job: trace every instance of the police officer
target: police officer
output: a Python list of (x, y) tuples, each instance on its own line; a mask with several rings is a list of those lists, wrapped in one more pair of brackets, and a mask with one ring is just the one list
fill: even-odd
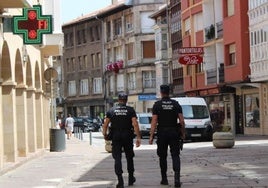
[(112, 137), (112, 155), (115, 161), (115, 165), (114, 166), (115, 170), (118, 180), (117, 188), (124, 188), (124, 183), (122, 175), (123, 171), (122, 170), (122, 164), (121, 160), (122, 156), (122, 148), (123, 148), (126, 156), (127, 162), (127, 169), (129, 174), (128, 183), (129, 186), (132, 186), (136, 180), (134, 176), (134, 167), (133, 156), (134, 158), (133, 143), (134, 133), (133, 128), (137, 136), (136, 143), (136, 147), (140, 147), (141, 139), (139, 127), (135, 110), (131, 107), (126, 105), (128, 97), (125, 93), (121, 93), (118, 95), (119, 105), (112, 108), (107, 112), (105, 120), (103, 127), (103, 134), (105, 139), (107, 136), (107, 130), (109, 123), (111, 123)]
[[(180, 176), (180, 145), (181, 139), (185, 137), (185, 126), (184, 119), (182, 113), (182, 109), (178, 102), (169, 98), (169, 90), (170, 90), (168, 85), (161, 85), (160, 88), (161, 97), (162, 99), (156, 102), (153, 107), (153, 114), (151, 124), (151, 128), (150, 135), (149, 144), (153, 144), (154, 135), (157, 125), (157, 153), (159, 157), (159, 161), (160, 165), (162, 179), (160, 183), (163, 185), (168, 185), (167, 172), (167, 150), (169, 145), (172, 158), (174, 174), (174, 179), (175, 187), (181, 187)], [(179, 118), (180, 125), (176, 122)]]

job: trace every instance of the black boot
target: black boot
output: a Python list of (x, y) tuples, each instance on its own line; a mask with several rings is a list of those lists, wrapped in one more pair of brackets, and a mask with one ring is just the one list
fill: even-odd
[(122, 175), (117, 175), (118, 179), (118, 185), (117, 183), (116, 188), (124, 188), (124, 183)]
[(167, 177), (166, 172), (161, 172), (162, 179), (160, 183), (162, 185), (168, 185), (168, 181)]
[(175, 172), (174, 178), (175, 186), (176, 188), (180, 188), (181, 186), (180, 177), (180, 173), (179, 172)]
[(133, 174), (134, 173), (129, 173), (128, 185), (131, 186), (135, 183), (136, 179)]

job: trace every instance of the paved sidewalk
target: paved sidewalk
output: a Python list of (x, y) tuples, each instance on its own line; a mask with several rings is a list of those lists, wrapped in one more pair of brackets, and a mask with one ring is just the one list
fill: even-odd
[[(65, 152), (47, 152), (42, 156), (30, 161), (15, 169), (1, 176), (0, 177), (0, 187), (3, 188), (66, 188), (115, 188), (116, 180), (113, 170), (113, 160), (111, 154), (105, 152), (101, 135), (97, 133), (93, 137), (93, 144), (91, 147), (87, 141), (80, 141), (76, 139), (67, 140)], [(236, 138), (236, 146), (232, 149), (214, 149), (211, 142), (198, 142), (185, 144), (181, 157), (182, 161), (182, 176), (183, 188), (206, 188), (227, 187), (238, 188), (247, 187), (268, 188), (268, 137), (256, 137), (242, 136)], [(170, 186), (159, 186), (160, 176), (158, 165), (158, 158), (155, 151), (156, 145), (147, 145), (148, 140), (144, 138), (143, 145), (139, 148), (135, 148), (136, 155), (135, 160), (136, 175), (137, 181), (133, 188), (140, 188), (145, 187), (149, 188), (166, 187), (174, 187), (173, 174), (171, 166), (171, 160), (169, 156), (169, 166), (168, 177)], [(126, 171), (126, 165), (124, 157), (123, 162), (124, 171)], [(127, 186), (127, 174), (124, 174), (125, 183)]]

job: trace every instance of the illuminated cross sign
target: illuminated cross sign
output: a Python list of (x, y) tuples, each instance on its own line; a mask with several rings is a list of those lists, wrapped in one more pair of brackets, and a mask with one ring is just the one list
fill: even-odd
[(50, 15), (42, 15), (42, 9), (41, 5), (34, 5), (33, 8), (23, 8), (23, 15), (21, 16), (14, 16), (13, 19), (13, 33), (16, 34), (22, 34), (23, 38), (24, 44), (42, 44), (42, 35), (45, 34), (51, 34), (52, 32), (52, 16)]

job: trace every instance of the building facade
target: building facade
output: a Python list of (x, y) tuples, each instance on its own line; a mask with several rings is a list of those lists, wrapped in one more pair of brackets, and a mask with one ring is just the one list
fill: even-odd
[[(46, 82), (44, 78), (44, 72), (47, 68), (52, 66), (51, 56), (57, 55), (61, 55), (61, 47), (63, 36), (61, 32), (59, 12), (60, 1), (55, 2), (54, 0), (42, 1), (15, 0), (13, 1), (0, 1), (0, 12), (1, 16), (0, 25), (1, 29), (0, 34), (0, 120), (0, 171), (5, 169), (10, 162), (14, 163), (21, 159), (28, 157), (30, 153), (34, 153), (41, 149), (46, 149), (49, 145), (49, 128), (53, 127), (50, 114), (50, 97), (46, 92)], [(54, 19), (54, 29), (52, 34), (43, 35), (43, 43), (40, 45), (25, 45), (21, 35), (14, 35), (10, 29), (10, 24), (9, 20), (15, 15), (22, 15), (22, 8), (29, 8), (38, 3), (42, 6), (42, 13), (46, 15), (52, 15)]]
[[(215, 118), (216, 126), (228, 126), (232, 128), (233, 132), (239, 133), (243, 133), (244, 129), (244, 124), (242, 112), (244, 103), (239, 91), (240, 84), (249, 82), (249, 37), (246, 33), (248, 32), (248, 19), (247, 15), (248, 5), (248, 1), (240, 1), (236, 0), (220, 1), (207, 0), (205, 1), (197, 0), (181, 1), (182, 13), (182, 27), (183, 47), (204, 47), (203, 63), (196, 65), (187, 65), (183, 67), (184, 77), (184, 90), (187, 96), (203, 96), (207, 101), (213, 118)], [(231, 29), (233, 24), (237, 26), (235, 30)]]
[(155, 60), (156, 56), (155, 49), (155, 37), (153, 27), (155, 25), (155, 21), (148, 16), (152, 15), (164, 3), (162, 0), (158, 0), (153, 2), (148, 0), (138, 1), (133, 0), (131, 4), (128, 4), (129, 7), (120, 8), (121, 4), (114, 4), (118, 7), (99, 15), (103, 22), (104, 50), (104, 57), (105, 75), (106, 81), (105, 85), (106, 89), (106, 97), (107, 107), (114, 105), (114, 103), (119, 92), (125, 92), (129, 95), (128, 104), (134, 107), (137, 112), (150, 112), (152, 107), (156, 99), (156, 79)]
[(63, 70), (62, 78), (63, 86), (63, 95), (62, 106), (64, 106), (64, 116), (70, 113), (74, 116), (91, 116), (95, 117), (104, 113), (104, 105), (103, 68), (102, 45), (102, 22), (98, 19), (96, 13), (91, 13), (93, 14), (86, 15), (63, 25), (62, 29), (65, 37), (64, 45), (63, 64), (62, 70)]
[(183, 84), (184, 86), (183, 75), (183, 67), (182, 65), (178, 63), (179, 55), (179, 50), (182, 46), (181, 17), (181, 0), (170, 0), (169, 2), (168, 21), (169, 29), (168, 27), (169, 35), (169, 39), (171, 47), (171, 62), (172, 80), (173, 96), (185, 96), (184, 91)]
[(245, 102), (244, 112), (245, 116), (245, 132), (251, 134), (268, 135), (268, 128), (267, 124), (268, 120), (267, 105), (268, 101), (268, 68), (267, 64), (268, 60), (268, 34), (267, 36), (268, 28), (268, 23), (267, 19), (268, 15), (268, 0), (259, 1), (249, 0), (249, 8), (248, 12), (249, 20), (250, 50), (250, 79), (252, 83), (246, 88), (245, 87), (240, 90)]

